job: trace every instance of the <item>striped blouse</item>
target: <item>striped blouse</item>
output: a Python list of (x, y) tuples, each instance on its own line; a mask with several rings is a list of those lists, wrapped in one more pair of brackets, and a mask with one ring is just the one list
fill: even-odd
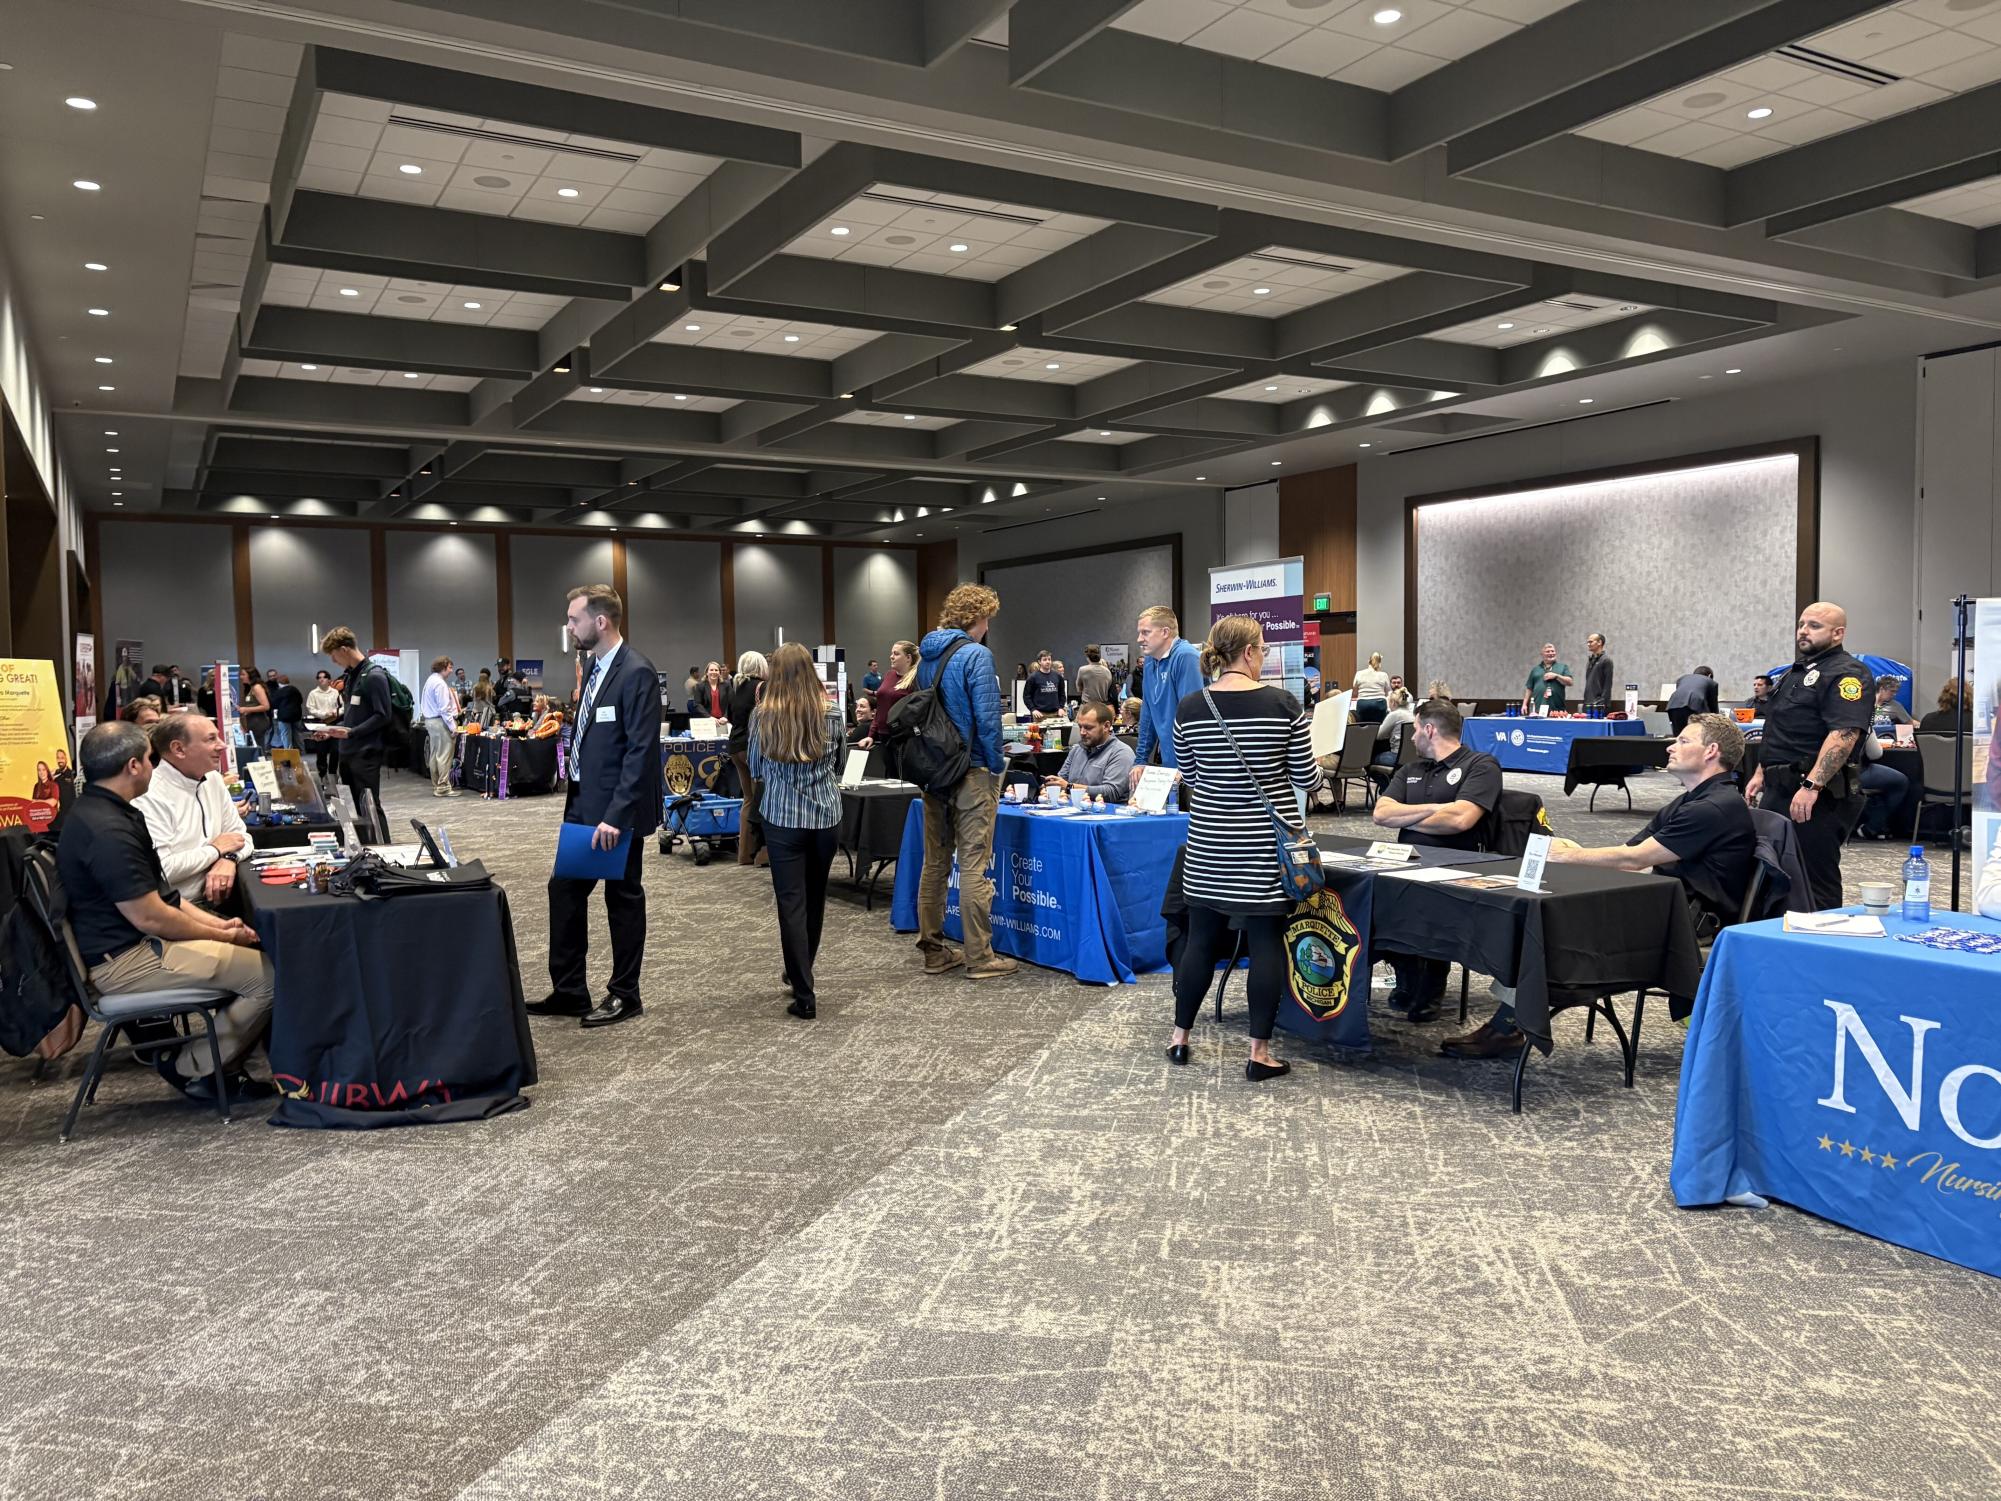
[(1289, 821), (1297, 822), (1299, 803), (1294, 791), (1312, 791), (1322, 778), (1311, 751), (1308, 721), (1296, 700), (1281, 688), (1263, 687), (1254, 690), (1212, 694), (1219, 712), (1225, 717), (1244, 760), (1240, 762), (1200, 693), (1188, 694), (1178, 705), (1172, 732), (1178, 767), (1192, 790), (1191, 820), (1183, 870), (1183, 894), (1189, 903), (1239, 915), (1285, 914), (1294, 904), (1281, 885), (1275, 836), (1267, 806), (1243, 766), (1247, 761), (1270, 800)]
[(837, 768), (846, 748), (844, 717), (838, 705), (828, 706), (825, 728), (825, 750), (815, 762), (785, 763), (771, 760), (762, 755), (754, 712), (746, 745), (751, 775), (761, 780), (758, 815), (764, 822), (780, 827), (799, 829), (823, 829), (840, 825), (841, 807)]

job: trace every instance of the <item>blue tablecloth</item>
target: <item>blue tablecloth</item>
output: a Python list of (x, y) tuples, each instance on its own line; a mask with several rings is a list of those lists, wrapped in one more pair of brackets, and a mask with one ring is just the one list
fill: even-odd
[(1583, 737), (1622, 735), (1644, 736), (1648, 732), (1642, 720), (1560, 719), (1496, 716), (1480, 716), (1466, 719), (1462, 740), (1467, 746), (1496, 756), (1504, 770), (1536, 772), (1562, 776), (1568, 766), (1571, 740)]
[(1946, 952), (1896, 940), (1894, 935), (1939, 926), (2001, 934), (2001, 923), (1938, 911), (1927, 924), (1887, 918), (1888, 940), (1785, 934), (1778, 920), (1725, 929), (1710, 958), (1685, 1042), (1671, 1177), (1676, 1202), (1685, 1207), (1714, 1204), (1748, 1194), (1777, 1199), (1879, 1238), (1995, 1275), (2001, 1275), (2001, 959)]
[[(1166, 925), (1159, 912), (1176, 854), (1187, 838), (1187, 814), (1048, 817), (1001, 804), (994, 839), (993, 940), (997, 951), (1095, 983), (1129, 982), (1141, 973), (1166, 969)], [(917, 930), (917, 894), (924, 858), (922, 799), (912, 803), (904, 828), (892, 903), (892, 926), (901, 933)], [(961, 940), (956, 868), (947, 896), (946, 935)]]

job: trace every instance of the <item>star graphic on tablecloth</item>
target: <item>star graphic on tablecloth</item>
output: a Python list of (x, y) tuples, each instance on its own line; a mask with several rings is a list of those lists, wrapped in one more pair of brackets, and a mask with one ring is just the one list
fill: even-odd
[(1852, 1158), (1855, 1154), (1855, 1147), (1849, 1142), (1845, 1140), (1839, 1144), (1842, 1156)]
[(1834, 1144), (1831, 1138), (1823, 1133), (1818, 1139), (1818, 1143), (1821, 1150), (1826, 1151), (1831, 1150)]
[(1895, 1170), (1899, 1162), (1890, 1154), (1886, 1152), (1879, 1155), (1879, 1165), (1888, 1169)]
[(1865, 1145), (1861, 1150), (1860, 1154), (1865, 1163), (1873, 1165), (1877, 1159), (1876, 1154)]

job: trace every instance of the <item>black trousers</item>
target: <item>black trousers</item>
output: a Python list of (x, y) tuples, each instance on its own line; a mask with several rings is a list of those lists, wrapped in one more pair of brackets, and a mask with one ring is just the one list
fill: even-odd
[[(1814, 812), (1806, 824), (1793, 824), (1795, 837), (1798, 841), (1815, 909), (1824, 910), (1842, 905), (1841, 849), (1849, 831), (1850, 799), (1833, 797), (1824, 791), (1816, 798)], [(1802, 774), (1792, 767), (1765, 767), (1759, 807), (1790, 817), (1790, 802), (1799, 788)]]
[(767, 849), (778, 918), (785, 979), (796, 1000), (816, 1002), (813, 969), (821, 941), (829, 874), (838, 841), (839, 828), (801, 829), (762, 822), (762, 836)]
[(1677, 736), (1683, 731), (1693, 710), (1686, 707), (1672, 707), (1666, 710), (1672, 733)]
[(1411, 998), (1414, 1008), (1442, 1000), (1451, 966), (1450, 961), (1402, 954), (1384, 954), (1383, 958), (1389, 962), (1396, 977), (1396, 988)]
[(311, 744), (315, 749), (315, 760), (317, 775), (323, 786), (329, 776), (335, 774), (340, 760), (337, 740), (330, 738), (314, 742), (301, 740), (301, 745)]
[[(643, 837), (628, 833), (628, 858), (623, 876), (603, 883), (613, 960), (608, 995), (623, 1000), (638, 1001), (646, 932), (646, 904), (642, 876)], [(588, 901), (598, 881), (552, 876), (548, 883), (550, 923), (549, 969), (554, 995), (565, 1000), (589, 1000), (586, 964), (588, 949)], [(566, 821), (573, 793), (566, 793)]]
[(1234, 921), (1246, 939), (1250, 967), (1246, 989), (1249, 1013), (1249, 1034), (1253, 1040), (1270, 1040), (1287, 984), (1288, 963), (1284, 934), (1288, 918), (1284, 915), (1235, 917), (1191, 902), (1186, 909), (1187, 935), (1174, 966), (1175, 1026), (1190, 1029), (1214, 980), (1217, 964), (1233, 956), (1238, 934), (1231, 926)]
[(1360, 699), (1354, 703), (1354, 715), (1357, 723), (1380, 723), (1386, 718), (1388, 710), (1387, 699)]
[(349, 789), (355, 808), (355, 825), (358, 836), (366, 843), (392, 843), (387, 825), (386, 814), (380, 803), (380, 777), (382, 758), (380, 751), (349, 752), (342, 755), (339, 765), (340, 781)]

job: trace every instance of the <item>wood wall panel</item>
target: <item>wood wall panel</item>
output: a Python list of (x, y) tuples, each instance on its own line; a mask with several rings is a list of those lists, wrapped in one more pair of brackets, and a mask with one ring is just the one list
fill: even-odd
[[(1357, 469), (1353, 464), (1281, 478), (1279, 485), (1279, 556), (1303, 558), (1303, 590), (1309, 601), (1314, 594), (1327, 593), (1333, 612), (1354, 612), (1357, 607)], [(1321, 669), (1344, 686), (1351, 680), (1356, 667), (1356, 641), (1351, 631), (1323, 631)]]
[(957, 582), (958, 550), (955, 540), (925, 544), (917, 549), (917, 580), (920, 620), (919, 638), (937, 625), (946, 597)]

